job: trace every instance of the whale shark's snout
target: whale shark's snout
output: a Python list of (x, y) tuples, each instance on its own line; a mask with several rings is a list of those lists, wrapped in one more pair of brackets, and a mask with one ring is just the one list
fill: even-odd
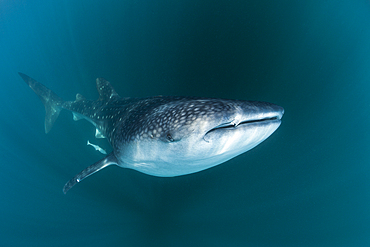
[(233, 112), (229, 112), (229, 116), (225, 118), (229, 121), (225, 121), (206, 132), (205, 137), (213, 132), (218, 131), (234, 130), (238, 128), (242, 128), (250, 126), (259, 126), (280, 123), (282, 117), (284, 113), (284, 109), (277, 105), (265, 102), (252, 101), (250, 102), (240, 102), (235, 103), (235, 109)]
[(225, 121), (220, 124), (216, 125), (205, 133), (203, 140), (212, 147), (208, 150), (208, 155), (213, 159), (218, 158), (220, 163), (224, 162), (234, 157), (251, 149), (259, 144), (269, 137), (281, 124), (281, 119), (284, 113), (284, 109), (280, 106), (265, 102), (247, 101), (242, 102), (236, 102), (234, 106), (235, 110), (226, 117), (227, 121)]

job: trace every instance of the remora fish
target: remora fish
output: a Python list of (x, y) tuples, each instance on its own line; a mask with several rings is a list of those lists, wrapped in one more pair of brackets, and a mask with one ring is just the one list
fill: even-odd
[(99, 146), (94, 144), (90, 143), (88, 139), (87, 144), (88, 145), (89, 145), (93, 147), (96, 151), (98, 151), (103, 154), (107, 154), (106, 151)]
[(23, 73), (19, 73), (23, 79), (39, 97), (43, 103), (46, 111), (45, 122), (45, 133), (49, 132), (62, 109), (71, 111), (75, 120), (86, 119), (96, 127), (96, 138), (106, 138), (114, 150), (104, 158), (83, 170), (65, 184), (63, 190), (64, 194), (77, 183), (96, 172), (110, 165), (117, 165), (124, 168), (130, 168), (153, 176), (168, 177), (190, 174), (215, 166), (224, 162), (251, 149), (266, 139), (279, 127), (284, 111), (282, 107), (266, 102), (189, 97), (160, 96), (144, 98), (122, 98), (118, 95), (109, 82), (101, 78), (96, 79), (97, 89), (100, 95), (97, 101), (89, 100), (77, 93), (75, 101), (64, 101), (48, 88)]

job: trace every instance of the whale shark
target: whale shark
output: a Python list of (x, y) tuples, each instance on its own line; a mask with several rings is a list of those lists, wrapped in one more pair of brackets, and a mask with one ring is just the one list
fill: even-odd
[(113, 151), (100, 160), (84, 169), (64, 185), (63, 189), (64, 195), (75, 185), (94, 173), (110, 165), (116, 165), (123, 168), (130, 168), (149, 175), (161, 177), (172, 177), (195, 173), (215, 166), (225, 162), (255, 147), (269, 137), (280, 125), (285, 110), (281, 107), (271, 103), (256, 101), (193, 97), (165, 96), (157, 96), (144, 98), (120, 97), (108, 81), (102, 78), (96, 78), (96, 85), (99, 95), (98, 100), (89, 100), (77, 93), (75, 101), (65, 101), (47, 87), (28, 76), (19, 72), (22, 78), (41, 100), (45, 108), (45, 133), (50, 131), (61, 110), (67, 110), (73, 113), (73, 120), (85, 119), (96, 127), (95, 138), (106, 138), (111, 146)]

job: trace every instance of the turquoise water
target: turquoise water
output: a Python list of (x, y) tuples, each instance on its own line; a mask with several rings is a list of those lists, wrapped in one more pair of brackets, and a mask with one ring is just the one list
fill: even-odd
[[(177, 1), (69, 1), (65, 0), (43, 1), (0, 1), (0, 34), (1, 122), (0, 143), (1, 165), (0, 246), (289, 246), (370, 246), (370, 133), (369, 129), (370, 89), (370, 1), (364, 1)], [(268, 101), (283, 106), (285, 110), (282, 125), (270, 138), (252, 150), (224, 164), (196, 174), (173, 178), (159, 178), (116, 167), (109, 167), (80, 183), (65, 196), (62, 192), (63, 184), (77, 173), (104, 156), (85, 144), (88, 140), (110, 150), (107, 141), (94, 138), (95, 128), (85, 121), (73, 122), (70, 112), (62, 112), (50, 133), (44, 134), (44, 110), (40, 101), (18, 75), (18, 70), (42, 82), (66, 100), (72, 100), (78, 92), (91, 99), (98, 98), (94, 78), (103, 77), (110, 81), (121, 96), (145, 97), (155, 95), (180, 95)]]

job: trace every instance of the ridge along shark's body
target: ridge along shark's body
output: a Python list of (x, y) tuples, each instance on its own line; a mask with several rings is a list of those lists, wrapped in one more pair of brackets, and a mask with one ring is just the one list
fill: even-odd
[(49, 132), (62, 109), (72, 111), (74, 120), (86, 119), (96, 127), (96, 138), (107, 138), (113, 149), (105, 158), (86, 168), (65, 184), (63, 191), (65, 193), (76, 184), (88, 176), (110, 165), (117, 165), (124, 168), (130, 168), (153, 176), (168, 177), (177, 176), (194, 173), (215, 166), (251, 149), (266, 139), (279, 127), (284, 111), (282, 107), (265, 102), (187, 97), (167, 97), (161, 96), (145, 98), (121, 98), (115, 91), (108, 81), (101, 78), (96, 79), (97, 88), (100, 96), (97, 101), (87, 100), (78, 93), (75, 101), (64, 101), (45, 86), (24, 74), (19, 73), (23, 79), (39, 97), (43, 103), (46, 111), (45, 122), (45, 133)]

